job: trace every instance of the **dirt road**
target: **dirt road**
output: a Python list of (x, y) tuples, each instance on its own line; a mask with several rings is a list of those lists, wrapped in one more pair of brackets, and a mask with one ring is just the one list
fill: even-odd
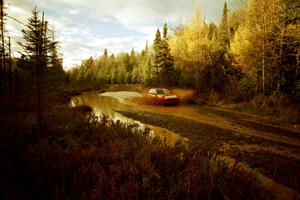
[[(178, 134), (183, 137), (188, 139), (190, 144), (195, 143), (208, 146), (218, 152), (218, 155), (225, 156), (229, 158), (245, 164), (250, 168), (272, 180), (270, 184), (276, 185), (278, 182), (281, 187), (269, 186), (272, 188), (285, 190), (282, 195), (283, 196), (292, 191), (299, 194), (300, 190), (300, 131), (284, 124), (274, 123), (254, 115), (250, 115), (214, 107), (202, 106), (203, 107), (183, 105), (172, 107), (168, 107), (149, 105), (137, 105), (129, 100), (135, 94), (127, 94), (125, 93), (109, 93), (100, 97), (94, 94), (90, 94), (81, 96), (83, 100), (84, 104), (91, 106), (95, 111), (100, 112), (105, 110), (104, 114), (117, 115), (119, 119), (123, 120), (120, 116), (126, 119), (131, 119), (145, 125), (149, 125), (162, 128)], [(126, 101), (119, 101), (123, 94), (126, 94)], [(105, 108), (98, 109), (105, 104)], [(171, 133), (166, 132), (166, 137)], [(117, 99), (112, 97), (117, 95)], [(106, 111), (109, 107), (110, 112)]]

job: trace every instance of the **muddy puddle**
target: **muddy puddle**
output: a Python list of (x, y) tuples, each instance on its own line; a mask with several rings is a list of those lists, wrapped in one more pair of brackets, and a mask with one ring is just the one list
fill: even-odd
[(120, 92), (107, 92), (103, 93), (93, 92), (87, 92), (82, 94), (78, 96), (74, 96), (71, 100), (70, 105), (73, 107), (84, 105), (88, 106), (92, 108), (95, 116), (100, 117), (105, 115), (115, 122), (118, 121), (129, 125), (132, 124), (136, 124), (138, 130), (144, 130), (148, 128), (150, 129), (150, 138), (155, 136), (160, 139), (164, 143), (172, 146), (180, 140), (186, 140), (177, 134), (164, 128), (148, 125), (124, 116), (117, 111), (122, 111), (135, 110), (137, 106), (130, 103), (132, 98), (140, 97), (141, 95), (140, 93), (129, 91), (124, 91)]

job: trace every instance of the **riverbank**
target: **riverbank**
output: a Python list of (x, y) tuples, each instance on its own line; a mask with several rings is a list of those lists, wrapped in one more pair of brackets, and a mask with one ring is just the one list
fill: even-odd
[(131, 199), (221, 199), (225, 198), (236, 199), (262, 199), (269, 198), (273, 195), (259, 186), (251, 172), (243, 172), (233, 167), (229, 167), (214, 157), (213, 150), (201, 144), (193, 144), (190, 149), (179, 143), (173, 147), (167, 146), (156, 140), (147, 140), (148, 134), (146, 130), (142, 132), (118, 122), (114, 122), (104, 118), (99, 121), (93, 116), (88, 107), (78, 107), (72, 108), (68, 106), (70, 95), (77, 93), (65, 90), (64, 92), (54, 92), (43, 95), (42, 132), (37, 129), (36, 110), (36, 99), (34, 94), (17, 94), (1, 98), (0, 103), (1, 110), (0, 117), (0, 150), (1, 160), (0, 181), (1, 199)]

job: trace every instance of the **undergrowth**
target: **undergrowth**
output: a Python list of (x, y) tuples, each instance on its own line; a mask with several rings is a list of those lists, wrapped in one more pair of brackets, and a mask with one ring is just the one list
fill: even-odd
[(253, 98), (251, 101), (242, 103), (243, 104), (236, 104), (235, 109), (248, 112), (255, 113), (266, 116), (269, 116), (276, 119), (279, 119), (280, 121), (292, 123), (300, 123), (300, 111), (299, 102), (294, 102), (290, 100), (287, 96), (264, 96), (260, 95)]
[(229, 199), (261, 199), (270, 198), (269, 194), (262, 189), (251, 172), (242, 172), (237, 168), (229, 167), (221, 161), (216, 159), (215, 154), (210, 148), (199, 144), (190, 144), (189, 148), (180, 143), (172, 147), (164, 145), (160, 141), (147, 139), (148, 131), (139, 131), (133, 126), (127, 126), (119, 122), (113, 122), (104, 117), (99, 120), (85, 108), (70, 108), (62, 103), (67, 101), (67, 95), (53, 93), (44, 97), (45, 103), (43, 113), (43, 132), (39, 133), (36, 128), (36, 122), (35, 103), (33, 97), (27, 96), (0, 99), (0, 107), (6, 111), (0, 113), (0, 178), (0, 199), (7, 199)]

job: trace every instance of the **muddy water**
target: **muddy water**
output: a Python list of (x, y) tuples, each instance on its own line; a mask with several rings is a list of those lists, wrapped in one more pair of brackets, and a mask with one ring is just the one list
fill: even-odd
[(137, 124), (137, 128), (141, 130), (145, 130), (146, 128), (150, 128), (150, 137), (156, 136), (162, 141), (167, 144), (173, 146), (177, 141), (183, 139), (179, 135), (166, 129), (141, 123), (141, 122), (128, 118), (115, 111), (122, 111), (135, 110), (137, 106), (129, 103), (132, 98), (140, 97), (141, 94), (134, 92), (129, 92), (123, 91), (121, 92), (108, 92), (100, 94), (97, 92), (87, 92), (80, 95), (72, 98), (70, 103), (72, 107), (83, 105), (90, 106), (93, 110), (94, 114), (98, 117), (100, 117), (104, 115), (109, 117), (111, 120), (116, 121), (118, 120), (124, 123), (129, 124)]
[[(131, 110), (140, 111), (146, 111), (154, 113), (166, 114), (185, 118), (224, 129), (230, 130), (234, 133), (258, 137), (275, 141), (285, 142), (296, 145), (300, 144), (293, 139), (280, 134), (276, 134), (260, 130), (254, 130), (236, 123), (228, 118), (213, 114), (198, 110), (196, 108), (182, 104), (178, 106), (173, 106), (169, 107), (165, 106), (147, 105), (134, 103), (133, 99), (142, 96), (141, 93), (129, 91), (122, 91), (120, 92), (108, 92), (100, 94), (96, 92), (83, 93), (82, 95), (74, 97), (71, 102), (71, 106), (84, 105), (92, 107), (96, 116), (106, 115), (111, 117), (114, 121), (119, 120), (125, 123), (137, 123), (139, 128), (144, 129), (146, 126), (142, 123), (126, 117), (115, 111), (126, 111)], [(179, 138), (179, 136), (165, 129), (162, 131), (160, 127), (151, 126), (152, 130), (156, 130), (156, 135), (163, 138), (165, 137), (173, 143)], [(148, 124), (147, 127), (151, 127)], [(167, 132), (162, 134), (161, 132)]]

